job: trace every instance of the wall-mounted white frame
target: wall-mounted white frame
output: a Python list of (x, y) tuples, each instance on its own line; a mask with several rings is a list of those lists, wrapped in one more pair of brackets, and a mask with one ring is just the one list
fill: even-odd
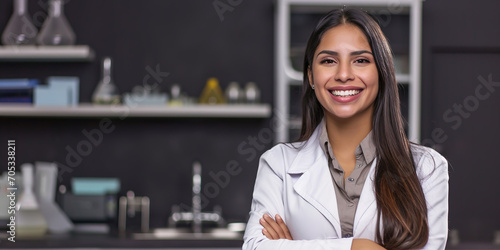
[(34, 106), (31, 104), (2, 104), (0, 107), (0, 117), (68, 117), (91, 118), (107, 117), (110, 118), (136, 117), (195, 118), (267, 118), (271, 116), (271, 108), (269, 104), (245, 104), (223, 105), (197, 105), (175, 106), (145, 106), (131, 107), (123, 105), (113, 105), (107, 106), (103, 105), (81, 104), (77, 106), (66, 107)]
[(91, 61), (94, 59), (95, 55), (94, 51), (87, 45), (76, 45), (74, 46), (0, 46), (0, 62), (40, 62), (63, 61), (80, 62)]
[(277, 142), (285, 142), (289, 140), (288, 135), (290, 126), (289, 103), (290, 85), (302, 81), (303, 73), (293, 69), (290, 59), (290, 18), (292, 9), (297, 10), (308, 11), (313, 10), (318, 7), (330, 7), (346, 5), (350, 7), (357, 7), (383, 9), (387, 9), (398, 7), (407, 8), (410, 19), (409, 56), (409, 75), (397, 75), (397, 79), (399, 83), (409, 84), (409, 103), (408, 132), (409, 139), (415, 142), (420, 142), (421, 84), (421, 43), (422, 11), (422, 0), (399, 0), (395, 3), (400, 6), (394, 6), (395, 2), (390, 0), (351, 0), (347, 1), (343, 0), (277, 0), (276, 16), (275, 23), (275, 79), (276, 83), (275, 94), (275, 100), (276, 110), (282, 118), (277, 125), (275, 140)]

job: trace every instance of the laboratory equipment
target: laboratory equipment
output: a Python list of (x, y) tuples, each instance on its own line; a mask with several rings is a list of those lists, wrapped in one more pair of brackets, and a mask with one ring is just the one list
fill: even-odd
[(23, 182), (24, 186), (22, 194), (16, 208), (17, 210), (15, 218), (16, 218), (16, 235), (20, 238), (28, 238), (44, 236), (47, 231), (47, 223), (42, 213), (33, 191), (34, 174), (33, 173), (33, 164), (26, 163), (20, 166), (23, 178)]
[(253, 82), (248, 82), (245, 86), (245, 99), (246, 103), (258, 103), (260, 100), (260, 91), (256, 84)]
[(28, 12), (27, 4), (27, 0), (14, 0), (14, 10), (12, 15), (2, 35), (2, 43), (5, 45), (30, 45), (35, 44), (37, 34), (38, 30), (34, 25), (32, 21)]
[(95, 104), (116, 104), (120, 103), (120, 96), (118, 90), (113, 81), (111, 72), (112, 68), (112, 59), (109, 57), (105, 57), (102, 64), (102, 78), (99, 83), (94, 92), (92, 98), (92, 102)]
[(37, 38), (37, 43), (40, 45), (75, 45), (75, 35), (64, 14), (63, 4), (64, 6), (63, 0), (50, 0), (49, 9), (49, 14), (43, 24), (39, 34)]
[(242, 99), (243, 95), (243, 92), (240, 87), (238, 83), (239, 82), (231, 82), (228, 86), (225, 91), (226, 99), (229, 104), (233, 104), (240, 103)]
[(225, 98), (219, 85), (218, 79), (216, 78), (209, 78), (207, 81), (205, 88), (204, 88), (199, 101), (202, 104), (225, 104), (226, 102)]

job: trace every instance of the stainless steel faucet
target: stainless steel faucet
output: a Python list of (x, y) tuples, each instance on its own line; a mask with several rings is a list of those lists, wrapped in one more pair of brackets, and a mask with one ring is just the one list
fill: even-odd
[(194, 162), (192, 170), (192, 206), (191, 211), (187, 212), (182, 212), (180, 206), (176, 205), (172, 206), (172, 211), (171, 215), (168, 220), (168, 227), (174, 227), (180, 222), (191, 222), (192, 228), (193, 233), (198, 234), (202, 234), (202, 222), (212, 222), (217, 223), (218, 227), (222, 227), (225, 225), (225, 221), (222, 217), (222, 209), (218, 206), (214, 206), (214, 212), (202, 212), (202, 200), (201, 196), (202, 186), (202, 165), (198, 162)]
[(192, 228), (194, 233), (201, 233), (202, 231), (201, 205), (201, 174), (202, 170), (201, 165), (199, 162), (194, 162), (193, 167), (193, 188), (192, 205), (193, 221)]

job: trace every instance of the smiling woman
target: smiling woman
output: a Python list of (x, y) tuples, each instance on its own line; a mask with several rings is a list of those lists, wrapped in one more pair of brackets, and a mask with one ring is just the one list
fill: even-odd
[(363, 11), (352, 9), (341, 9), (330, 12), (320, 20), (310, 37), (305, 53), (302, 110), (302, 130), (297, 142), (277, 145), (261, 157), (254, 190), (251, 212), (244, 239), (243, 249), (392, 249), (445, 249), (447, 234), (448, 198), (448, 162), (434, 150), (418, 145), (412, 145), (405, 135), (390, 47), (387, 41), (375, 20)]

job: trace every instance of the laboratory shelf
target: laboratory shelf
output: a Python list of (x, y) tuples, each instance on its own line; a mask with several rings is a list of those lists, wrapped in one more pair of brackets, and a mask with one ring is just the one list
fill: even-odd
[(81, 62), (92, 61), (95, 55), (94, 51), (87, 45), (65, 46), (36, 46), (0, 46), (0, 62), (75, 62)]
[(112, 105), (108, 106), (104, 105), (82, 104), (72, 107), (38, 107), (31, 104), (2, 104), (0, 107), (0, 117), (82, 117), (86, 118), (101, 117), (117, 118), (132, 117), (149, 117), (210, 118), (266, 118), (271, 116), (271, 108), (269, 104), (245, 104), (223, 105), (203, 105), (201, 104), (181, 106), (142, 106), (132, 107), (124, 105)]

